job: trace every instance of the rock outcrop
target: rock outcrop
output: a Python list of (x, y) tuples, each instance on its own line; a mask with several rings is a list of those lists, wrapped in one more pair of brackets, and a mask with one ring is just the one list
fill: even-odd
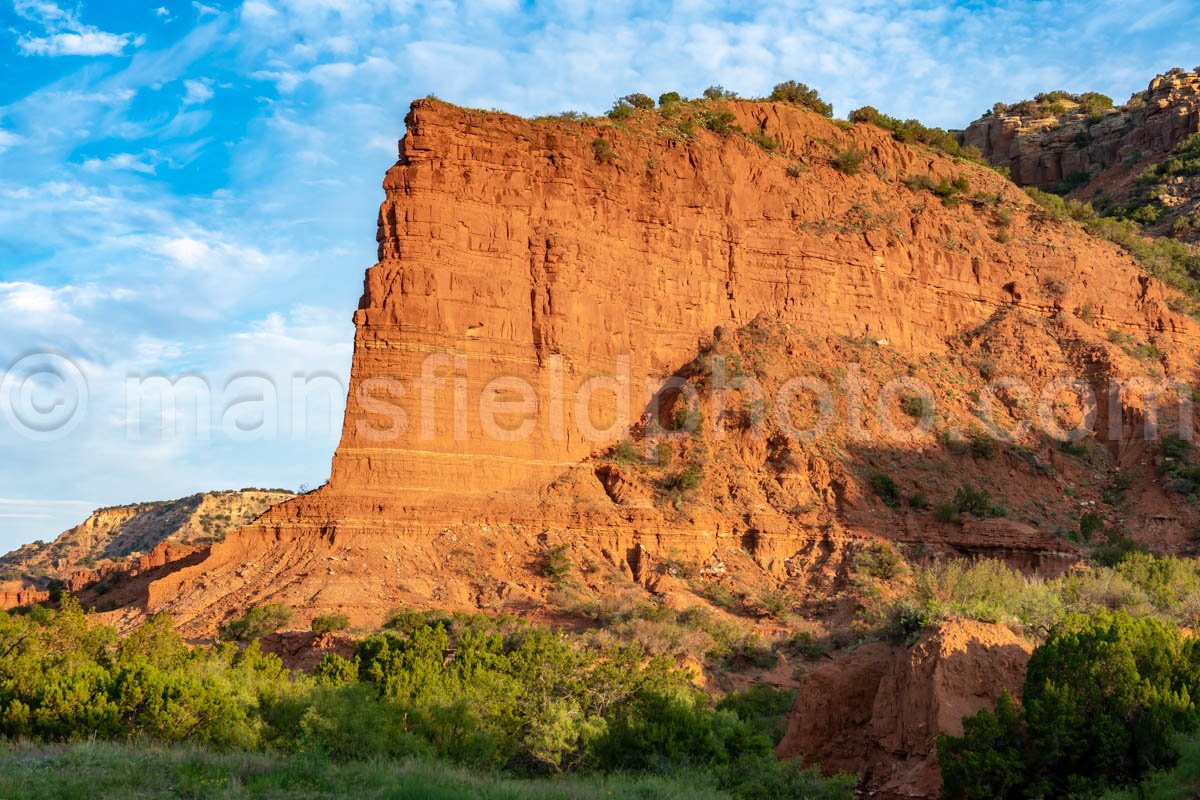
[[(669, 113), (639, 112), (627, 121), (528, 120), (421, 99), (413, 104), (379, 214), (379, 262), (368, 270), (360, 308), (345, 425), (328, 486), (277, 507), (209, 550), (203, 561), (151, 580), (130, 614), (167, 609), (195, 636), (212, 632), (221, 619), (257, 602), (285, 602), (310, 615), (337, 611), (366, 626), (400, 604), (538, 612), (556, 588), (545, 554), (565, 548), (580, 574), (581, 590), (602, 593), (615, 580), (648, 585), (667, 561), (728, 565), (720, 580), (821, 592), (841, 585), (847, 553), (875, 538), (970, 554), (980, 535), (997, 536), (986, 549), (1003, 553), (1007, 531), (964, 528), (918, 506), (899, 508), (900, 492), (948, 501), (966, 479), (1021, 502), (1021, 559), (1073, 557), (1062, 537), (1079, 523), (1077, 503), (1100, 497), (1110, 471), (1121, 465), (1158, 492), (1151, 467), (1138, 465), (1131, 442), (1102, 442), (1092, 463), (1063, 459), (1055, 443), (1030, 435), (1018, 451), (969, 450), (931, 435), (898, 442), (880, 437), (883, 424), (847, 421), (851, 402), (839, 394), (837, 423), (818, 439), (779, 442), (780, 423), (667, 437), (668, 461), (661, 429), (680, 421), (679, 382), (712, 394), (711, 356), (729, 355), (729, 378), (761, 377), (775, 392), (791, 373), (825, 378), (841, 392), (861, 361), (872, 393), (899, 376), (919, 376), (937, 391), (938, 420), (967, 433), (978, 425), (973, 397), (998, 363), (1042, 388), (1061, 374), (1079, 375), (1096, 387), (1125, 375), (1189, 374), (1199, 342), (1195, 321), (1169, 310), (1169, 293), (1116, 247), (1049, 218), (1009, 181), (989, 170), (898, 142), (873, 125), (842, 126), (793, 105), (739, 101), (706, 105), (689, 125)], [(911, 178), (968, 182), (969, 193), (946, 203)], [(738, 415), (748, 420), (777, 403), (739, 395)], [(878, 471), (896, 476), (897, 497), (881, 498), (870, 482)], [(1115, 341), (1152, 342), (1155, 355), (1149, 363)], [(1186, 542), (1191, 511), (1163, 537)], [(1000, 208), (1013, 216), (1007, 243), (996, 236)], [(861, 154), (862, 168), (833, 165), (844, 153)], [(732, 123), (754, 135), (715, 133)], [(629, 437), (633, 456), (610, 450)], [(1065, 498), (1061, 486), (1070, 481), (1081, 500)]]
[(940, 797), (941, 780), (935, 745), (939, 734), (962, 735), (962, 718), (992, 706), (1004, 690), (1019, 698), (1032, 645), (1002, 626), (962, 620), (943, 623), (925, 631), (912, 647), (879, 642), (869, 643), (803, 676), (785, 737), (776, 750), (781, 758), (820, 764), (827, 772), (858, 771), (866, 794), (882, 800)]
[(1136, 94), (1126, 104), (1101, 112), (1090, 112), (1072, 100), (1002, 106), (970, 124), (962, 134), (963, 144), (977, 147), (990, 163), (1010, 168), (1013, 181), (1020, 185), (1043, 185), (1057, 182), (1074, 172), (1096, 174), (1117, 166), (1133, 167), (1163, 156), (1189, 135), (1200, 131), (1200, 72), (1181, 72), (1157, 76), (1144, 92)]
[[(963, 144), (977, 147), (991, 164), (1010, 169), (1013, 181), (1019, 185), (1043, 187), (1058, 184), (1077, 198), (1104, 205), (1125, 204), (1149, 187), (1139, 185), (1138, 178), (1147, 168), (1170, 158), (1174, 149), (1190, 136), (1200, 132), (1200, 73), (1177, 70), (1156, 77), (1144, 92), (1134, 94), (1124, 105), (1104, 110), (1089, 109), (1069, 97), (1054, 97), (1042, 102), (1027, 101), (1010, 106), (1000, 105), (965, 128), (960, 137)], [(1182, 238), (1200, 238), (1200, 217), (1192, 224), (1192, 216), (1200, 210), (1200, 180), (1181, 174), (1154, 189), (1166, 212), (1149, 226), (1152, 233), (1183, 233)]]
[(111, 575), (138, 574), (178, 561), (223, 539), (227, 534), (255, 520), (270, 507), (294, 497), (290, 491), (247, 489), (234, 491), (204, 493), (177, 500), (105, 508), (94, 511), (83, 523), (62, 533), (52, 541), (31, 543), (0, 557), (0, 571), (6, 578), (0, 586), (0, 608), (11, 608), (45, 600), (49, 595), (48, 588), (52, 581), (76, 592)]

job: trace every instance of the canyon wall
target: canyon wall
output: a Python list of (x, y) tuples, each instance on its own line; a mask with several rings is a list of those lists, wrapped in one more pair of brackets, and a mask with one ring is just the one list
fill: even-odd
[[(1029, 563), (1072, 550), (1036, 508), (1010, 529), (945, 525), (927, 513), (903, 516), (860, 489), (875, 466), (926, 458), (929, 474), (954, 472), (936, 441), (873, 449), (842, 428), (820, 443), (794, 445), (777, 464), (762, 443), (721, 444), (698, 436), (679, 445), (679, 457), (707, 462), (700, 492), (684, 497), (672, 472), (593, 462), (616, 442), (644, 434), (647, 397), (728, 333), (766, 322), (781, 331), (760, 361), (835, 375), (866, 348), (899, 371), (920, 372), (944, 390), (950, 420), (969, 427), (972, 410), (944, 381), (980, 381), (976, 361), (999, 352), (1036, 382), (1072, 372), (1097, 380), (1148, 370), (1190, 376), (1197, 345), (1195, 322), (1168, 309), (1168, 293), (1117, 247), (1049, 218), (1010, 182), (991, 170), (898, 142), (876, 126), (838, 124), (792, 105), (738, 101), (720, 104), (739, 128), (725, 135), (654, 110), (626, 121), (520, 118), (427, 100), (413, 103), (397, 163), (387, 173), (379, 219), (379, 262), (368, 270), (359, 311), (346, 424), (327, 487), (279, 506), (212, 549), (203, 562), (150, 583), (140, 609), (173, 611), (186, 629), (200, 635), (246, 604), (279, 600), (315, 614), (336, 608), (367, 624), (400, 603), (529, 611), (545, 607), (547, 584), (537, 559), (550, 546), (575, 546), (595, 574), (647, 581), (648, 566), (675, 555), (700, 563), (740, 559), (772, 580), (805, 579), (797, 564), (835, 563), (843, 543), (868, 535), (908, 542), (940, 541), (956, 552), (1021, 550)], [(1058, 478), (1030, 475), (1028, 493), (1071, 525)], [(1001, 492), (1027, 464), (982, 461), (969, 469)], [(913, 181), (917, 177), (970, 185), (957, 199), (944, 200)], [(1150, 366), (1113, 343), (1115, 336), (1155, 343)], [(845, 152), (861, 154), (861, 168), (837, 168), (833, 160)], [(610, 389), (631, 386), (627, 412)], [(1117, 441), (1113, 458), (1136, 453)]]

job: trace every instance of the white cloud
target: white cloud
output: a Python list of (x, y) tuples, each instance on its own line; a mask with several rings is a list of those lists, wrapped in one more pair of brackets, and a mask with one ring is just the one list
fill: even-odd
[(144, 37), (127, 34), (114, 34), (94, 29), (86, 29), (82, 31), (54, 34), (44, 37), (19, 37), (18, 46), (23, 55), (62, 56), (88, 56), (121, 55), (129, 44), (137, 47), (144, 43)]
[(11, 147), (15, 146), (23, 141), (23, 137), (6, 130), (0, 129), (0, 155)]
[(110, 301), (123, 302), (134, 296), (130, 290), (118, 287), (102, 287), (92, 284), (77, 286), (68, 285), (57, 288), (25, 281), (0, 282), (0, 331), (8, 332), (13, 328), (20, 328), (53, 331), (82, 326), (81, 313), (101, 302)]
[(241, 11), (243, 20), (251, 24), (261, 24), (269, 21), (278, 16), (278, 11), (268, 3), (257, 0), (246, 0), (242, 7)]
[(43, 28), (44, 35), (35, 35), (25, 32), (18, 37), (18, 48), (24, 56), (87, 56), (122, 55), (128, 46), (139, 47), (146, 41), (144, 36), (127, 33), (112, 33), (84, 23), (80, 20), (76, 11), (65, 9), (55, 3), (44, 0), (17, 0), (13, 6), (17, 14)]
[(71, 24), (74, 18), (72, 13), (60, 7), (56, 3), (43, 0), (14, 0), (14, 10), (18, 15), (46, 26), (57, 24)]
[(130, 153), (119, 153), (103, 159), (94, 158), (85, 160), (82, 165), (85, 170), (95, 172), (108, 169), (121, 170), (126, 170), (144, 174), (155, 174), (156, 169), (154, 165)]
[(80, 322), (70, 312), (62, 291), (27, 282), (0, 282), (0, 312), (6, 315), (11, 322), (14, 318), (41, 319), (48, 325), (59, 323), (69, 324)]
[(213, 97), (214, 93), (211, 87), (211, 81), (207, 80), (199, 80), (187, 79), (183, 81), (185, 89), (185, 95), (182, 102), (183, 106), (197, 105), (201, 105), (205, 103)]

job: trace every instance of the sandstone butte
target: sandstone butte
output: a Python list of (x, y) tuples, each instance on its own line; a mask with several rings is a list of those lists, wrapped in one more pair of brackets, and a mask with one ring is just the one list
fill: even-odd
[[(127, 614), (170, 610), (185, 632), (202, 636), (248, 603), (285, 602), (311, 616), (336, 610), (360, 624), (375, 624), (395, 605), (531, 612), (545, 607), (554, 584), (541, 569), (547, 549), (566, 547), (587, 593), (623, 581), (686, 597), (689, 587), (660, 567), (669, 559), (695, 564), (734, 583), (833, 588), (848, 552), (877, 539), (955, 552), (1000, 554), (1028, 567), (1060, 568), (1077, 556), (1062, 535), (1121, 469), (1132, 478), (1137, 499), (1113, 522), (1167, 551), (1188, 543), (1196, 512), (1170, 499), (1155, 477), (1155, 450), (1144, 443), (1138, 399), (1099, 405), (1095, 461), (1064, 456), (1055, 442), (1030, 439), (989, 459), (962, 455), (931, 435), (907, 444), (855, 437), (843, 419), (817, 441), (800, 443), (755, 430), (670, 438), (671, 466), (604, 457), (611, 444), (587, 440), (571, 407), (560, 421), (545, 413), (519, 442), (485, 434), (477, 412), (452, 420), (455, 380), (475, 399), (496, 376), (519, 376), (535, 387), (554, 387), (555, 371), (567, 396), (627, 355), (633, 387), (681, 374), (703, 389), (696, 356), (724, 352), (750, 363), (769, 390), (785, 375), (837, 375), (856, 363), (869, 390), (897, 374), (912, 374), (939, 387), (939, 420), (969, 431), (980, 374), (1012, 374), (1039, 384), (1071, 374), (1100, 387), (1112, 378), (1165, 375), (1194, 380), (1197, 322), (1169, 309), (1169, 292), (1118, 247), (1048, 217), (1010, 182), (991, 170), (901, 143), (873, 125), (843, 126), (792, 105), (729, 101), (739, 127), (772, 137), (773, 153), (740, 134), (724, 137), (699, 128), (685, 140), (665, 132), (655, 111), (625, 124), (525, 119), (425, 100), (413, 102), (397, 163), (387, 172), (378, 223), (379, 262), (368, 270), (360, 305), (346, 421), (327, 486), (281, 505), (213, 547), (199, 563), (158, 576)], [(888, 508), (866, 485), (878, 470), (937, 502), (968, 480), (1014, 505), (1008, 520), (942, 524), (929, 512)], [(418, 421), (423, 393), (412, 386), (429, 354), (444, 354), (433, 425), (413, 424), (392, 441), (375, 441), (396, 419), (373, 413), (385, 399)], [(905, 183), (916, 175), (968, 180), (973, 197), (953, 205)], [(662, 484), (688, 464), (703, 469), (696, 491), (663, 492)], [(835, 153), (851, 147), (866, 154), (862, 171), (851, 176), (830, 165)], [(380, 396), (379, 378), (407, 381), (403, 396)], [(997, 242), (997, 212), (1012, 212), (1010, 241)], [(1111, 339), (1154, 344), (1149, 360)], [(1015, 400), (999, 412), (1018, 414)]]
[[(222, 621), (256, 604), (285, 603), (302, 623), (319, 614), (345, 613), (356, 626), (377, 627), (393, 607), (504, 611), (553, 620), (578, 619), (581, 607), (631, 593), (680, 607), (711, 602), (713, 587), (747, 596), (782, 588), (815, 615), (844, 615), (854, 559), (868, 547), (896, 548), (911, 556), (992, 555), (1027, 570), (1056, 573), (1078, 562), (1084, 550), (1070, 539), (1086, 512), (1162, 552), (1183, 551), (1200, 519), (1158, 476), (1165, 457), (1145, 434), (1149, 397), (1134, 392), (1095, 408), (1096, 434), (1069, 448), (1032, 430), (997, 443), (978, 428), (977, 399), (990, 378), (1015, 375), (1038, 392), (1067, 375), (1101, 391), (1118, 379), (1193, 384), (1200, 330), (1167, 289), (1116, 246), (1049, 216), (1010, 181), (988, 168), (900, 142), (875, 126), (839, 124), (793, 105), (722, 100), (739, 129), (725, 136), (656, 111), (635, 112), (629, 120), (524, 119), (425, 99), (413, 102), (378, 217), (378, 263), (368, 269), (360, 304), (345, 425), (327, 486), (279, 504), (221, 541), (109, 582), (107, 616), (120, 625), (166, 610), (190, 638), (210, 638)], [(829, 756), (823, 737), (848, 744), (878, 797), (929, 795), (932, 736), (1019, 682), (1026, 646), (1002, 629), (968, 624), (928, 634), (910, 650), (879, 645), (801, 679), (829, 689), (823, 709), (800, 709), (780, 753), (815, 761)], [(931, 386), (935, 431), (901, 440), (887, 437), (876, 413), (852, 425), (854, 398), (873, 411), (882, 386), (900, 376)], [(778, 389), (796, 375), (824, 380), (836, 390), (834, 421), (811, 441), (789, 437), (773, 412)], [(496, 435), (477, 413), (483, 390), (496, 378), (519, 378), (537, 389), (538, 412), (523, 436)], [(622, 416), (605, 393), (584, 410), (554, 400), (624, 369), (636, 390), (673, 383), (655, 406), (640, 393), (629, 409), (630, 430), (599, 440), (582, 434)], [(1003, 519), (949, 519), (930, 510), (969, 484), (1007, 508)], [(1030, 417), (1029, 397), (1003, 391), (992, 409), (1006, 431)], [(1069, 393), (1055, 392), (1051, 415), (1069, 427), (1087, 410)], [(720, 392), (716, 365), (762, 384), (765, 399), (744, 385)], [(1183, 392), (1165, 392), (1158, 419), (1168, 429), (1177, 422)], [(905, 398), (885, 395), (882, 412), (906, 428)], [(923, 185), (957, 182), (970, 188), (945, 201)], [(429, 402), (417, 381), (428, 363), (436, 364)], [(834, 167), (847, 152), (862, 154), (861, 169)], [(703, 421), (695, 433), (671, 430), (695, 413)], [(508, 413), (500, 427), (515, 430), (529, 415)], [(1100, 503), (1117, 485), (1127, 503)], [(838, 675), (852, 667), (865, 677), (847, 684)], [(455, 415), (454, 398), (465, 398), (469, 413)]]

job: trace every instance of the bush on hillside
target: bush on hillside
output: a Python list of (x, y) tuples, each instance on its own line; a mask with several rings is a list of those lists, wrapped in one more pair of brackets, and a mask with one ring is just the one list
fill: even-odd
[(832, 117), (833, 110), (831, 105), (821, 99), (818, 91), (809, 87), (805, 84), (792, 80), (777, 84), (768, 97), (769, 101), (790, 103), (816, 112), (826, 117)]
[(315, 617), (311, 623), (310, 628), (313, 633), (321, 634), (345, 631), (349, 628), (349, 618), (343, 614), (329, 614)]
[(854, 147), (838, 150), (831, 160), (832, 166), (842, 172), (848, 175), (857, 175), (861, 170), (862, 165), (866, 157), (866, 153)]
[(245, 642), (254, 640), (278, 631), (290, 623), (294, 615), (291, 609), (281, 604), (269, 604), (251, 608), (241, 617), (230, 620), (222, 624), (219, 629), (219, 638), (223, 641), (236, 641)]

